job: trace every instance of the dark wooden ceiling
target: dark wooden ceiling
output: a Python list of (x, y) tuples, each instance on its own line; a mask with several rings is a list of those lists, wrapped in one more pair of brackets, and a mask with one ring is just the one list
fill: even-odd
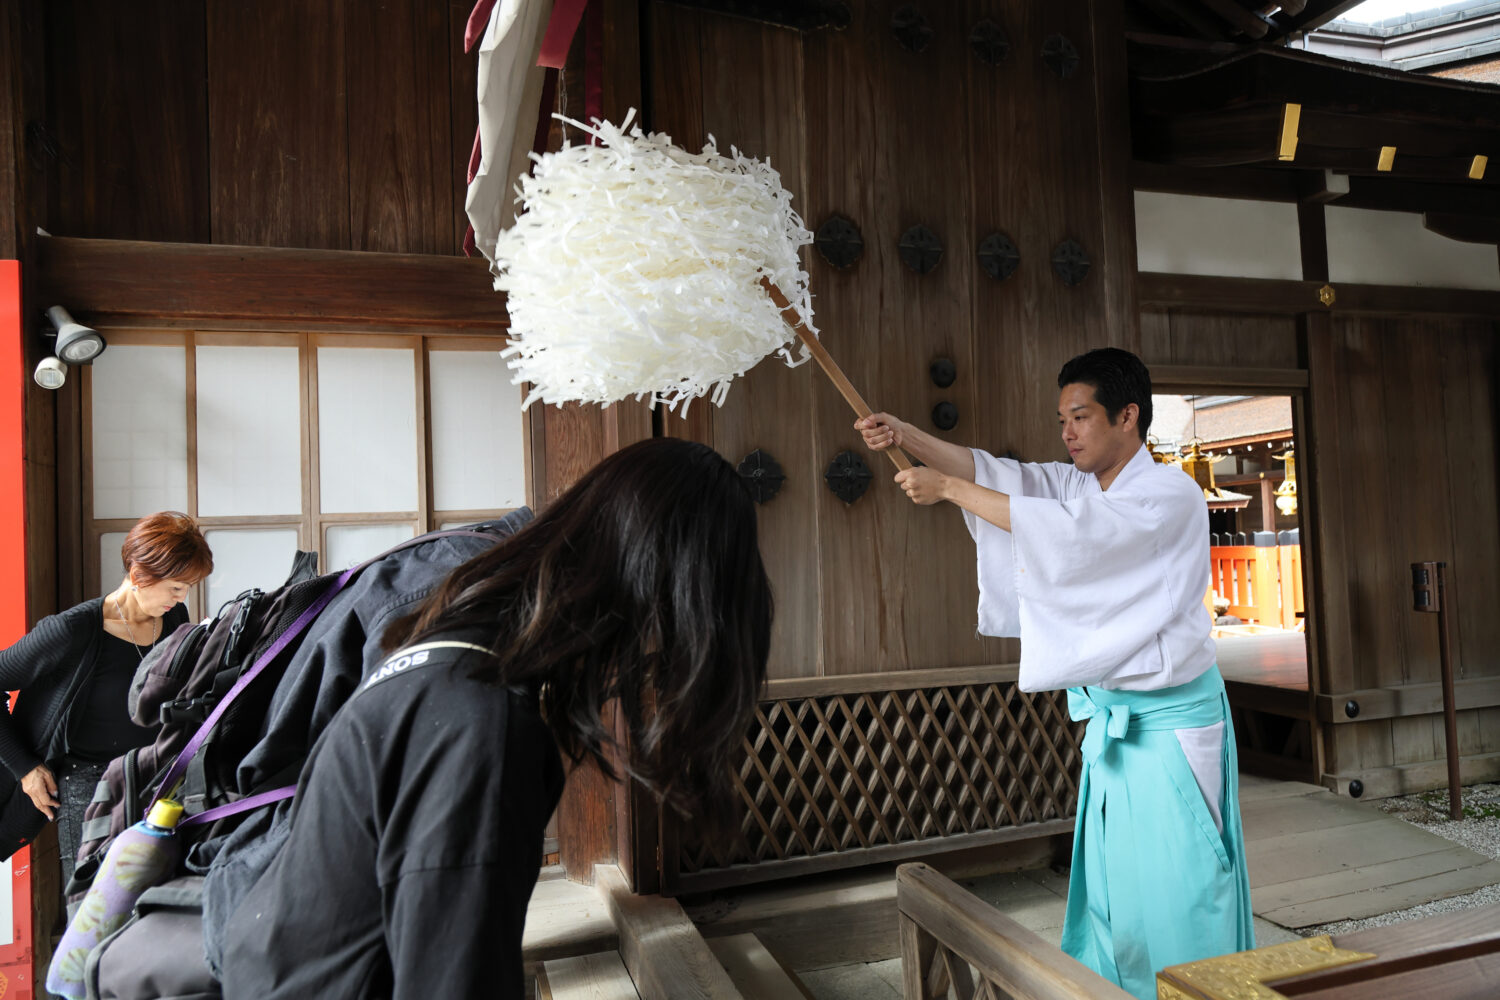
[(1294, 34), (1316, 29), (1356, 5), (1361, 0), (1284, 0), (1280, 3), (1269, 0), (1127, 0), (1126, 9), (1133, 30), (1214, 41), (1235, 41), (1278, 42)]

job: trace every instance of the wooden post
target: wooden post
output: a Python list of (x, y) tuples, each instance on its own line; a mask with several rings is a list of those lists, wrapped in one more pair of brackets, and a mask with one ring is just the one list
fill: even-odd
[(1438, 617), (1439, 647), (1450, 807), (1450, 819), (1462, 819), (1462, 794), (1458, 743), (1456, 725), (1456, 709), (1449, 632), (1447, 620), (1446, 562), (1428, 562), (1411, 564), (1414, 608), (1417, 612), (1436, 613)]

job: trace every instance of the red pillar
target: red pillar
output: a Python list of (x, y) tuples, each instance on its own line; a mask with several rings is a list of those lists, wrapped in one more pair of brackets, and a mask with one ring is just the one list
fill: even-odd
[[(0, 260), (0, 646), (9, 646), (23, 635), (27, 626), (24, 482), (23, 475), (23, 412), (26, 378), (22, 337), (20, 263), (14, 260)], [(32, 919), (30, 867), (31, 847), (26, 847), (12, 857), (0, 871), (10, 876), (0, 883), (0, 893), (9, 893), (10, 928), (9, 943), (0, 943), (0, 997), (30, 1000), (35, 995), (32, 974)], [(0, 927), (0, 942), (6, 941), (6, 928)]]

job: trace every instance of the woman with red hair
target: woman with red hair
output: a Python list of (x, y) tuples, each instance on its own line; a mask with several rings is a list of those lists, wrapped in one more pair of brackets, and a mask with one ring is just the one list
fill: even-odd
[(156, 643), (189, 618), (183, 602), (190, 588), (214, 569), (211, 551), (193, 518), (177, 512), (160, 512), (142, 519), (130, 530), (120, 551), (126, 575), (115, 591), (39, 621), (27, 635), (0, 653), (0, 690), (20, 692), (11, 713), (0, 715), (0, 857), (7, 857), (32, 839), (49, 820), (58, 819), (64, 885), (72, 871), (83, 813), (107, 762), (154, 740), (155, 730), (136, 725), (128, 716), (127, 696), (137, 668)]

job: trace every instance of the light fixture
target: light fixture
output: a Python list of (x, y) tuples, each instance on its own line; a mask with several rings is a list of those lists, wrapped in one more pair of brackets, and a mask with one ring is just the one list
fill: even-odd
[(103, 337), (97, 331), (76, 322), (63, 306), (54, 306), (47, 310), (47, 316), (56, 331), (55, 355), (64, 363), (73, 365), (90, 364), (107, 346)]
[(1284, 516), (1292, 516), (1296, 514), (1298, 508), (1297, 489), (1295, 474), (1295, 451), (1290, 449), (1283, 454), (1273, 457), (1285, 461), (1285, 478), (1275, 491), (1276, 499), (1275, 504)]
[(38, 363), (34, 371), (34, 380), (40, 387), (51, 390), (61, 389), (66, 380), (66, 367), (56, 356), (49, 356)]

